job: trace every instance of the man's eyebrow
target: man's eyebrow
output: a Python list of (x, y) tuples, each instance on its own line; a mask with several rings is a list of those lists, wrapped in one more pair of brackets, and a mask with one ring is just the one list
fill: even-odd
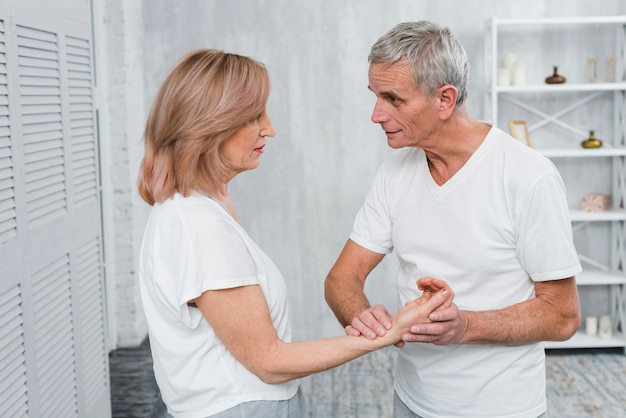
[[(380, 96), (392, 96), (396, 97), (398, 96), (395, 92), (391, 91), (383, 91), (377, 94)], [(368, 89), (376, 94), (373, 90), (369, 84), (367, 87)]]

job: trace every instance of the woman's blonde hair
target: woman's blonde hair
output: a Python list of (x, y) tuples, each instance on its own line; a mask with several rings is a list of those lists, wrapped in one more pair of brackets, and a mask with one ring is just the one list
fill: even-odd
[(154, 100), (147, 122), (144, 136), (145, 152), (138, 178), (138, 192), (149, 205), (166, 200), (178, 192), (187, 197), (193, 190), (210, 194), (216, 191), (225, 178), (228, 168), (220, 153), (221, 144), (243, 126), (261, 114), (266, 105), (270, 89), (269, 76), (264, 65), (250, 58), (217, 50), (204, 49), (189, 53), (180, 59), (165, 78)]

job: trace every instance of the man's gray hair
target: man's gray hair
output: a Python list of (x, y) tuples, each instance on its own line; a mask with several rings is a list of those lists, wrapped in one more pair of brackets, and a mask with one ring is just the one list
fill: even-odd
[(457, 38), (449, 29), (427, 21), (400, 23), (376, 41), (372, 47), (368, 59), (369, 63), (386, 63), (390, 65), (402, 59), (406, 59), (410, 67), (415, 87), (419, 89), (426, 97), (432, 97), (438, 88), (447, 84), (453, 85), (457, 89), (458, 93), (456, 104), (458, 108), (462, 108), (467, 97), (467, 87), (469, 75), (469, 66), (465, 50)]

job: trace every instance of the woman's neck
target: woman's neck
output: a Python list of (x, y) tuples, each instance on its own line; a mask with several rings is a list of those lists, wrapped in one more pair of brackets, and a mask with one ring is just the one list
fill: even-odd
[(225, 185), (210, 195), (222, 203), (223, 203), (228, 212), (229, 212), (235, 221), (239, 223), (239, 222), (232, 200), (229, 194), (227, 185)]

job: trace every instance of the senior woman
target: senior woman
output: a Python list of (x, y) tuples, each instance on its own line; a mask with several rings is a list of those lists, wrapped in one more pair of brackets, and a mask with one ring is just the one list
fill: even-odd
[(428, 322), (428, 314), (439, 307), (452, 304), (453, 292), (441, 281), (399, 311), (386, 335), (375, 340), (347, 335), (317, 340), (291, 342), (286, 287), (279, 270), (240, 225), (228, 189), (229, 182), (238, 174), (258, 167), (268, 137), (274, 136), (275, 132), (266, 110), (270, 82), (265, 66), (250, 58), (215, 50), (198, 50), (185, 55), (167, 75), (154, 100), (145, 131), (145, 154), (140, 170), (138, 187), (141, 197), (152, 206), (146, 227), (140, 254), (139, 277), (142, 301), (147, 320), (156, 379), (169, 414), (183, 417), (304, 417), (304, 401), (296, 379), (332, 368), (372, 351), (399, 342), (412, 323)]

